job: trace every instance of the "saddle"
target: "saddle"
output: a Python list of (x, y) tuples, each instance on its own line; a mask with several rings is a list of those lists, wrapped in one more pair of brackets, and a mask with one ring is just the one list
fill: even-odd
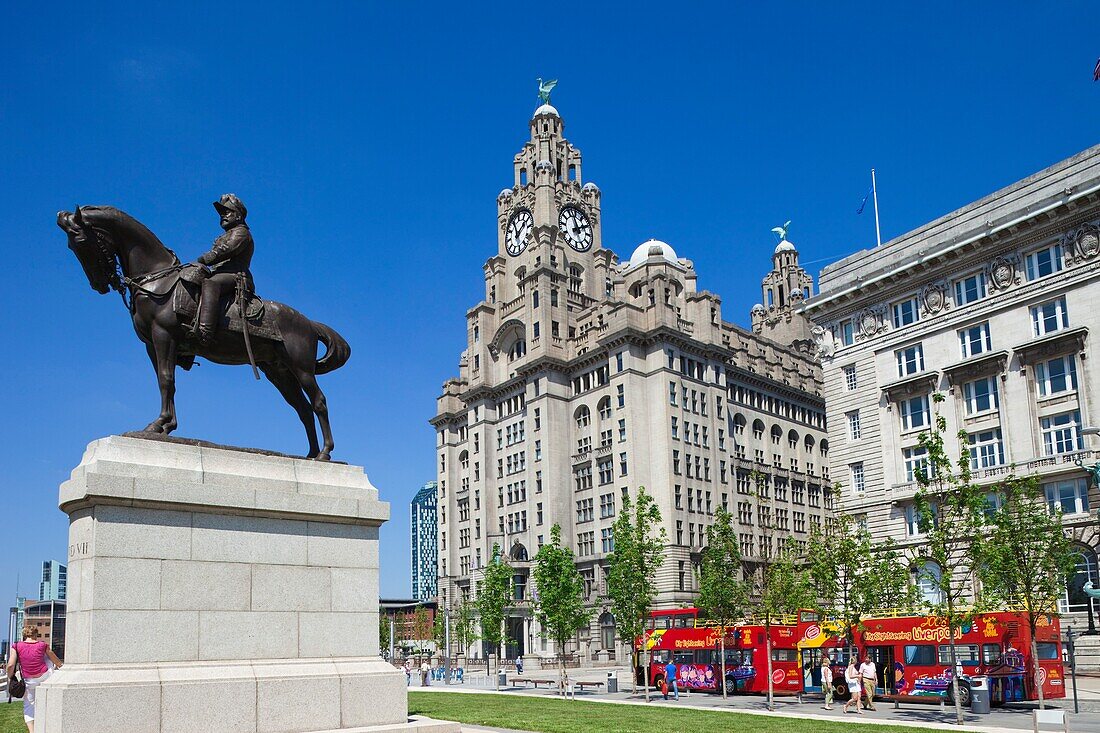
[[(219, 330), (242, 332), (246, 321), (250, 336), (282, 342), (282, 337), (272, 311), (261, 298), (255, 295), (250, 277), (245, 292), (245, 319), (241, 318), (237, 302), (237, 294), (235, 290), (222, 294), (219, 311), (221, 315), (218, 326)], [(198, 313), (198, 303), (202, 281), (206, 274), (203, 268), (193, 265), (184, 265), (174, 277), (164, 277), (150, 284), (146, 291), (154, 295), (166, 295), (171, 292), (173, 310), (182, 324), (193, 329)]]

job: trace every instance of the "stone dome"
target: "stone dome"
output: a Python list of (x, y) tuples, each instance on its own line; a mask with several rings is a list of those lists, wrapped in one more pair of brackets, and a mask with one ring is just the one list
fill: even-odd
[(774, 251), (777, 254), (781, 252), (795, 252), (796, 250), (795, 246), (789, 241), (784, 239), (779, 242)]
[(582, 187), (582, 191), (589, 191), (598, 192), (601, 190), (592, 182), (586, 182)]
[(534, 117), (537, 117), (541, 115), (550, 115), (561, 118), (556, 108), (549, 104), (543, 104), (535, 110)]
[(498, 194), (498, 198), (508, 198), (512, 196), (513, 192), (511, 188), (505, 188)]
[(678, 263), (678, 258), (672, 247), (668, 244), (662, 241), (655, 239), (651, 239), (637, 246), (630, 258), (628, 266), (633, 267), (645, 263), (650, 256), (660, 256), (667, 261), (673, 263)]
[(756, 314), (760, 314), (767, 313), (763, 305), (758, 303), (751, 308), (751, 313)]

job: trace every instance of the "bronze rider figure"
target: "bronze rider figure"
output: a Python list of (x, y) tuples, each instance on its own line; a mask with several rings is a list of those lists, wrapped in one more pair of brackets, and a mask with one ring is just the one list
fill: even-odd
[(254, 251), (254, 241), (246, 222), (247, 208), (234, 193), (223, 194), (213, 205), (220, 215), (220, 224), (225, 233), (216, 238), (210, 250), (199, 257), (196, 262), (209, 268), (211, 274), (203, 279), (201, 287), (201, 297), (198, 318), (198, 338), (204, 343), (210, 342), (215, 336), (221, 313), (221, 302), (223, 295), (232, 294), (236, 286), (238, 275), (244, 273), (248, 292), (254, 291), (253, 280), (249, 267)]

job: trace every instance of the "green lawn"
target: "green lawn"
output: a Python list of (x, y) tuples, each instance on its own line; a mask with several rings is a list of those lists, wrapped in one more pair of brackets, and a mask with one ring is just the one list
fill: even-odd
[(708, 730), (731, 730), (734, 726), (762, 733), (848, 733), (854, 729), (862, 733), (912, 733), (913, 728), (885, 725), (861, 725), (760, 715), (733, 715), (724, 712), (655, 706), (610, 705), (593, 702), (559, 700), (522, 695), (455, 694), (409, 691), (409, 712), (438, 719), (457, 721), (462, 723), (545, 733), (634, 733), (647, 730), (665, 733), (695, 733)]
[(0, 733), (26, 733), (27, 729), (23, 721), (23, 709), (21, 700), (10, 703), (0, 703)]

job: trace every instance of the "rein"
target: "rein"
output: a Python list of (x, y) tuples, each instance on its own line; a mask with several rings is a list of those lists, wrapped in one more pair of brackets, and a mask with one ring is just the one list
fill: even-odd
[[(111, 237), (108, 233), (97, 227), (90, 227), (101, 261), (102, 266), (107, 275), (108, 284), (111, 289), (118, 292), (126, 309), (132, 314), (134, 313), (134, 296), (139, 292), (150, 296), (154, 294), (146, 285), (181, 270), (183, 266), (178, 257), (171, 249), (166, 248), (173, 258), (173, 265), (133, 278), (128, 277), (124, 272), (121, 265), (121, 258), (112, 254), (102, 240), (103, 236)], [(126, 297), (129, 289), (129, 298)]]

